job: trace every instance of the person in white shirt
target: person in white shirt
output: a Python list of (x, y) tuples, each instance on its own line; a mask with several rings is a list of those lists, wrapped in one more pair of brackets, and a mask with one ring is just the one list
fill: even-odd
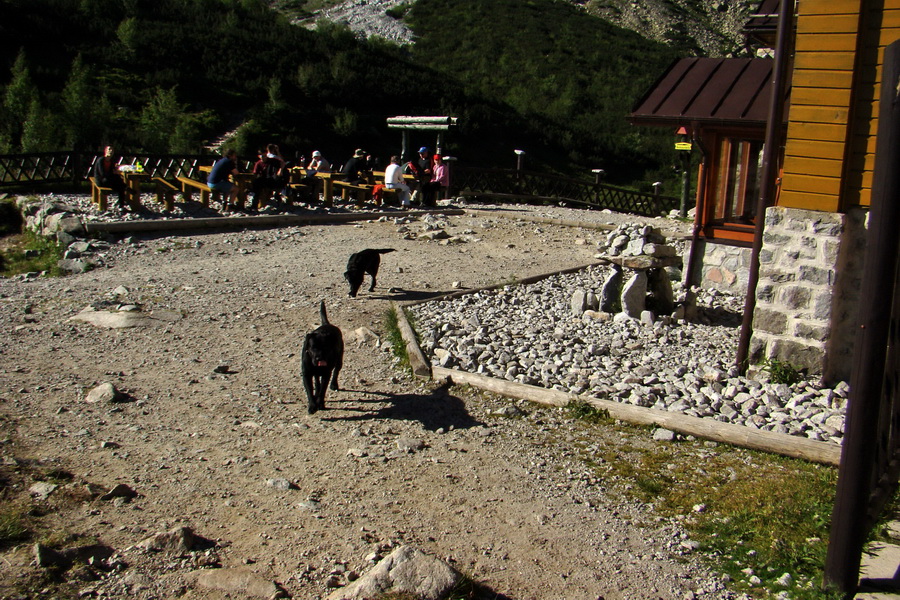
[(390, 189), (399, 189), (398, 195), (400, 197), (402, 209), (407, 209), (411, 206), (410, 195), (411, 190), (405, 182), (400, 164), (400, 157), (395, 155), (391, 157), (390, 164), (385, 171), (385, 188)]
[(330, 162), (323, 158), (321, 153), (317, 150), (312, 153), (312, 159), (307, 168), (314, 171), (324, 173), (329, 173), (331, 169)]

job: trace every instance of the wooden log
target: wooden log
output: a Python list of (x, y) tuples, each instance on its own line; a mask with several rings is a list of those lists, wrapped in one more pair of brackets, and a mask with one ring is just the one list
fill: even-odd
[(425, 357), (416, 340), (415, 334), (406, 317), (404, 308), (395, 302), (392, 302), (392, 307), (396, 311), (398, 328), (405, 343), (408, 358), (414, 374), (420, 377), (431, 377), (431, 369), (429, 361)]
[(412, 306), (429, 302), (452, 299), (471, 294), (498, 289), (510, 285), (519, 285), (537, 282), (555, 275), (562, 274), (573, 273), (602, 263), (598, 262), (569, 268), (548, 273), (531, 276), (511, 282), (504, 282), (483, 287), (463, 290), (420, 300), (408, 302), (403, 306)]
[(639, 425), (654, 425), (684, 434), (756, 450), (774, 453), (824, 464), (836, 466), (840, 461), (841, 447), (835, 444), (816, 441), (789, 435), (754, 429), (743, 426), (649, 408), (641, 407), (512, 382), (435, 366), (432, 370), (432, 377), (437, 380), (447, 379), (456, 384), (466, 384), (503, 395), (553, 406), (564, 406), (573, 400), (585, 402), (599, 409), (607, 411), (611, 417)]
[[(366, 211), (343, 214), (312, 215), (301, 215), (287, 214), (204, 218), (164, 219), (85, 223), (85, 230), (89, 233), (114, 233), (226, 228), (230, 227), (253, 228), (312, 225), (320, 225), (376, 219), (386, 214), (395, 216), (396, 212), (386, 213), (379, 211)], [(444, 209), (437, 211), (414, 211), (405, 214), (447, 214), (460, 215), (465, 213), (458, 209)]]

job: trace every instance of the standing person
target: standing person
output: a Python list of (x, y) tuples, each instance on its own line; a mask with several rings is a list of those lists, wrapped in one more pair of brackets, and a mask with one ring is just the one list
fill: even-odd
[(399, 189), (398, 195), (401, 201), (401, 207), (405, 210), (409, 208), (411, 204), (410, 195), (411, 191), (409, 187), (405, 182), (403, 177), (402, 168), (400, 165), (400, 157), (395, 155), (390, 158), (390, 165), (386, 168), (384, 180), (386, 189)]
[(433, 164), (431, 180), (423, 186), (424, 196), (422, 200), (423, 204), (430, 206), (436, 206), (438, 197), (443, 197), (443, 192), (449, 185), (449, 174), (440, 154), (433, 155)]
[(421, 204), (425, 204), (425, 199), (424, 195), (431, 180), (432, 172), (432, 159), (429, 153), (429, 148), (424, 146), (419, 148), (417, 157), (410, 162), (411, 169), (416, 177), (416, 188), (418, 200)]
[(222, 202), (223, 208), (223, 212), (228, 212), (232, 208), (236, 208), (237, 188), (233, 182), (229, 180), (229, 176), (236, 176), (240, 173), (237, 168), (237, 152), (233, 149), (227, 149), (224, 154), (213, 166), (207, 180), (207, 185), (213, 190), (222, 194), (223, 198)]
[(114, 156), (114, 148), (111, 146), (105, 146), (103, 156), (96, 159), (94, 166), (92, 170), (92, 175), (96, 180), (99, 186), (110, 188), (116, 192), (118, 196), (118, 208), (123, 211), (128, 211), (128, 206), (126, 200), (125, 183), (119, 171), (117, 162)]
[(354, 153), (353, 157), (347, 161), (342, 171), (347, 182), (354, 185), (358, 185), (366, 182), (366, 176), (368, 172), (365, 159), (365, 152), (361, 149), (357, 149)]

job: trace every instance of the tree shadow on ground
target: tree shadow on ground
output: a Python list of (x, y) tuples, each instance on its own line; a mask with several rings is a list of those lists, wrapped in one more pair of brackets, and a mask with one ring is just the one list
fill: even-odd
[[(391, 420), (419, 421), (426, 430), (430, 431), (456, 429), (465, 429), (485, 425), (467, 413), (464, 401), (449, 393), (449, 385), (444, 384), (434, 389), (428, 394), (397, 394), (380, 392), (369, 390), (342, 390), (346, 392), (379, 396), (375, 399), (355, 398), (348, 400), (328, 399), (325, 406), (356, 414), (336, 416), (323, 416), (322, 421), (364, 421), (380, 419)], [(384, 404), (388, 405), (377, 407), (366, 406), (372, 404)]]

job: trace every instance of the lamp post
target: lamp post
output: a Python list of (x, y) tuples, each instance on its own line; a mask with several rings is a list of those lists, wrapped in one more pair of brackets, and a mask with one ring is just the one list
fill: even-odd
[(592, 169), (592, 173), (594, 173), (595, 177), (595, 184), (599, 185), (600, 184), (602, 183), (602, 179), (605, 174), (605, 170), (603, 169)]
[(525, 151), (520, 149), (515, 149), (514, 152), (517, 157), (516, 169), (517, 173), (517, 178), (520, 178), (522, 169)]

